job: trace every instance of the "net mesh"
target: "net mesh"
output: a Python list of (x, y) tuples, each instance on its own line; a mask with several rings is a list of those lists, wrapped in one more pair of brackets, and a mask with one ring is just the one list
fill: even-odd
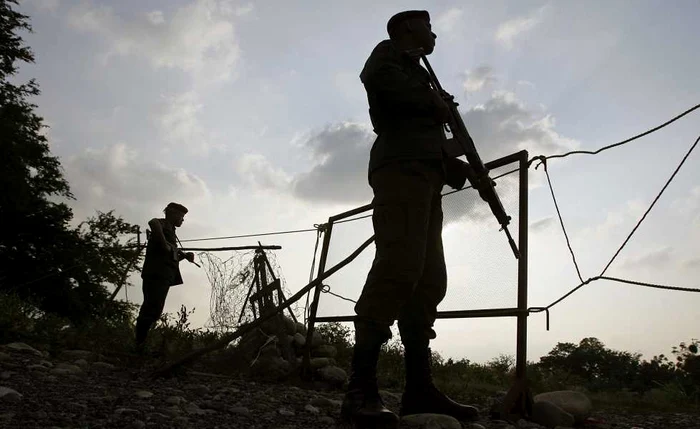
[[(210, 316), (206, 326), (211, 329), (221, 332), (230, 331), (242, 324), (254, 320), (255, 316), (249, 297), (259, 289), (253, 284), (256, 276), (255, 250), (238, 251), (200, 252), (197, 255), (206, 274), (211, 287), (210, 306)], [(258, 263), (258, 267), (263, 267), (268, 284), (276, 278), (280, 280), (280, 285), (284, 299), (289, 297), (290, 293), (274, 252), (267, 250), (264, 253), (270, 265)], [(297, 318), (301, 314), (300, 305), (296, 303), (291, 306), (291, 310)], [(272, 294), (274, 305), (280, 305), (280, 298), (276, 292)], [(291, 315), (286, 310), (284, 314)]]

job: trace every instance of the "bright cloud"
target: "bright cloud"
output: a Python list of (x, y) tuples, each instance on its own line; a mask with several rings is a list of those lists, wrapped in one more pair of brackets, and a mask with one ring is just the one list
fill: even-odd
[(85, 3), (73, 8), (68, 15), (69, 25), (78, 31), (97, 34), (104, 38), (109, 47), (105, 60), (115, 55), (120, 56), (136, 55), (145, 58), (156, 68), (169, 68), (181, 70), (192, 76), (196, 82), (203, 83), (224, 81), (232, 78), (240, 59), (240, 49), (232, 18), (236, 15), (231, 11), (227, 2), (212, 0), (204, 0), (191, 3), (178, 9), (170, 16), (166, 17), (163, 12), (156, 10), (132, 19), (127, 19), (116, 14), (111, 7)]
[(464, 90), (468, 92), (477, 92), (497, 82), (498, 79), (495, 76), (491, 67), (486, 65), (482, 65), (472, 70), (467, 71), (463, 86)]
[(544, 10), (546, 8), (542, 7), (526, 17), (520, 17), (501, 23), (495, 33), (495, 40), (507, 49), (512, 49), (514, 45), (515, 40), (534, 28), (542, 22)]

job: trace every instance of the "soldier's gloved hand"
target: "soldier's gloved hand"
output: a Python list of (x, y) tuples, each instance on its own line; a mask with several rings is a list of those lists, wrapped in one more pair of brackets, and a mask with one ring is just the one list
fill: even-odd
[(194, 258), (195, 256), (193, 252), (187, 252), (185, 253), (185, 257), (189, 262), (193, 263), (194, 262)]

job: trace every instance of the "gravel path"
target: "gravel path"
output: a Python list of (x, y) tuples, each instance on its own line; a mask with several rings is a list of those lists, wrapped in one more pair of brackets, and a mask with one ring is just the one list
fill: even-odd
[[(67, 351), (56, 357), (22, 346), (1, 346), (0, 351), (0, 428), (198, 428), (262, 428), (298, 429), (315, 428), (340, 428), (339, 415), (342, 392), (304, 389), (288, 385), (258, 383), (193, 372), (175, 378), (154, 380), (146, 378), (147, 372), (122, 366), (117, 360), (104, 358), (85, 351)], [(683, 429), (700, 428), (700, 416), (691, 414), (637, 414), (621, 410), (594, 413), (593, 420), (584, 427), (603, 429)], [(476, 425), (464, 425), (463, 428), (506, 429), (514, 426), (484, 419)], [(387, 406), (398, 411), (399, 394), (383, 392)], [(522, 421), (518, 428), (541, 428), (543, 427)]]

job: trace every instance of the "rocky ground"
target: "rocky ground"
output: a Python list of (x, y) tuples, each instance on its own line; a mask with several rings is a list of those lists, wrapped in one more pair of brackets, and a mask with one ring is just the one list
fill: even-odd
[[(313, 428), (344, 428), (339, 419), (342, 391), (307, 389), (289, 385), (258, 383), (192, 371), (174, 378), (153, 380), (147, 377), (149, 370), (84, 351), (65, 351), (55, 357), (21, 344), (0, 346), (0, 428), (36, 428), (260, 428), (300, 429)], [(664, 414), (654, 413), (643, 414), (617, 411), (595, 412), (584, 428), (655, 429), (683, 429), (700, 428), (700, 415), (673, 413)], [(406, 427), (440, 429), (461, 427), (456, 422), (435, 417), (432, 422), (407, 419), (401, 423)], [(462, 424), (465, 429), (502, 429), (515, 427), (504, 422), (488, 420), (484, 409), (484, 419), (474, 424)], [(400, 397), (397, 393), (382, 392), (388, 406), (397, 411)], [(543, 428), (521, 420), (516, 428)]]

